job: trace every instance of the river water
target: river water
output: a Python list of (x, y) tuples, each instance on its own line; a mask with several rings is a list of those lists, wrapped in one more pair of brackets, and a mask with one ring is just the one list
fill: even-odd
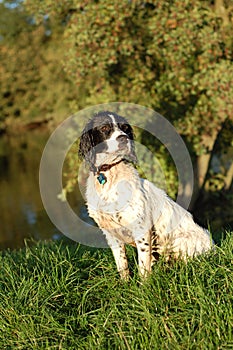
[(42, 131), (29, 131), (16, 136), (10, 136), (4, 135), (0, 137), (0, 249), (11, 248), (18, 248), (24, 245), (24, 238), (31, 238), (37, 240), (44, 239), (57, 238), (62, 235), (51, 222), (45, 211), (41, 200), (39, 188), (39, 164), (43, 149), (49, 136), (48, 132)]

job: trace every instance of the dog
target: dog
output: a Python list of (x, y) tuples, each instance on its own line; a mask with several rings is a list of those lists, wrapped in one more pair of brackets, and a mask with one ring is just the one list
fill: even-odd
[(140, 177), (138, 172), (134, 166), (137, 162), (135, 150), (133, 129), (124, 117), (108, 111), (101, 111), (94, 115), (85, 127), (80, 138), (79, 151), (79, 156), (87, 162), (90, 170), (86, 185), (86, 197), (88, 213), (94, 220), (102, 231), (113, 253), (121, 278), (128, 279), (129, 271), (125, 248), (126, 243), (137, 247), (139, 273), (143, 278), (150, 274), (153, 263), (162, 255), (168, 260), (172, 258), (176, 259), (180, 258), (185, 260), (189, 257), (193, 257), (206, 252), (211, 249), (213, 242), (208, 231), (195, 223), (191, 214), (176, 203), (163, 191), (147, 180)]

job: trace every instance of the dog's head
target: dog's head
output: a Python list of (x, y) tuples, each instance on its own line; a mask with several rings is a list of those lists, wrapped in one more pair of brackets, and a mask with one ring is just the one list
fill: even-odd
[(97, 167), (103, 164), (110, 164), (116, 161), (123, 159), (136, 162), (136, 158), (133, 141), (134, 137), (132, 128), (126, 119), (112, 112), (104, 111), (96, 114), (87, 124), (82, 133), (79, 148), (79, 155), (88, 161), (92, 166)]

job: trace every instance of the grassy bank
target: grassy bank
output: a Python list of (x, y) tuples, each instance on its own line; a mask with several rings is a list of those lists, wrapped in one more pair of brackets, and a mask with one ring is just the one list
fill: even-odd
[(110, 250), (92, 250), (76, 245), (71, 246), (65, 243), (39, 243), (32, 247), (18, 251), (1, 253), (0, 288), (0, 349), (146, 349), (233, 349), (233, 236), (229, 234), (219, 247), (207, 257), (196, 259), (185, 264), (181, 262), (169, 266), (160, 260), (154, 268), (152, 276), (143, 285), (139, 283), (135, 263), (136, 255), (133, 249), (128, 250), (132, 272), (132, 280), (128, 283), (120, 282)]

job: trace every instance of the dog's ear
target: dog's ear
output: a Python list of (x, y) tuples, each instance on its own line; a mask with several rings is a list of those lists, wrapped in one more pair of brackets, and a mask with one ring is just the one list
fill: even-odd
[(137, 156), (135, 150), (135, 146), (134, 142), (135, 138), (135, 134), (133, 129), (131, 125), (128, 122), (129, 129), (127, 133), (129, 137), (133, 142), (132, 143), (131, 156), (133, 163), (137, 163), (138, 161)]
[(78, 154), (80, 158), (84, 159), (90, 150), (91, 148), (91, 139), (88, 131), (83, 131), (83, 132), (80, 139), (79, 146)]
[(135, 164), (138, 163), (138, 159), (135, 151), (135, 145), (133, 141), (131, 152), (131, 158), (134, 164), (135, 162)]
[(89, 162), (92, 163), (94, 162), (94, 149), (92, 133), (92, 122), (90, 121), (86, 126), (83, 131), (80, 139), (79, 148), (78, 154), (81, 159), (84, 159)]
[(128, 124), (129, 126), (129, 130), (128, 135), (131, 140), (134, 140), (135, 139), (135, 135), (133, 129), (130, 124)]

